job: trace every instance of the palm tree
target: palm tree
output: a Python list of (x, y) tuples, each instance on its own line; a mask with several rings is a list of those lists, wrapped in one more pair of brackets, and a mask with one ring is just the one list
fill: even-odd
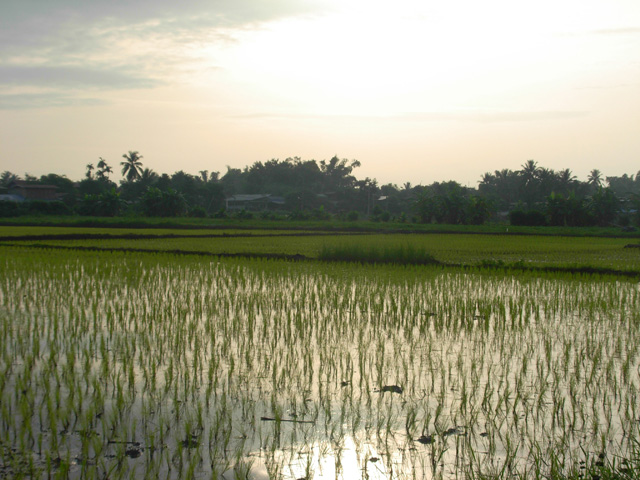
[(536, 201), (536, 200), (540, 201), (539, 188), (539, 174), (540, 170), (537, 164), (534, 160), (529, 160), (521, 166), (521, 169), (518, 173), (523, 182), (524, 192), (524, 196), (527, 206), (531, 209)]
[(538, 169), (537, 178), (539, 182), (539, 186), (540, 194), (545, 197), (551, 194), (554, 190), (557, 180), (555, 170), (542, 167)]
[(99, 156), (100, 160), (97, 164), (98, 169), (96, 173), (99, 178), (105, 180), (103, 179), (108, 179), (108, 173), (112, 173), (112, 169), (106, 162), (106, 160)]
[(574, 182), (576, 178), (572, 173), (570, 169), (566, 168), (558, 172), (558, 181), (560, 188), (562, 192), (567, 193)]
[(539, 168), (534, 160), (529, 160), (523, 164), (519, 172), (523, 179), (526, 185), (530, 184), (538, 178)]
[(593, 186), (597, 188), (598, 188), (602, 187), (602, 176), (601, 172), (597, 169), (593, 169), (590, 173), (588, 177), (588, 183)]
[(147, 168), (141, 171), (138, 181), (141, 184), (147, 187), (152, 186), (159, 178), (158, 174), (151, 169)]
[(132, 182), (140, 178), (142, 169), (142, 164), (139, 159), (144, 158), (136, 151), (129, 151), (128, 154), (123, 154), (123, 158), (125, 158), (125, 161), (121, 162), (122, 170), (122, 175), (125, 176), (128, 182)]
[(483, 174), (478, 186), (478, 191), (486, 195), (496, 195), (496, 188), (497, 184), (496, 180), (496, 176), (490, 173), (491, 172), (487, 172)]
[(478, 182), (482, 185), (488, 186), (492, 186), (495, 185), (496, 178), (495, 175), (494, 175), (489, 172), (485, 172), (482, 176), (481, 180)]

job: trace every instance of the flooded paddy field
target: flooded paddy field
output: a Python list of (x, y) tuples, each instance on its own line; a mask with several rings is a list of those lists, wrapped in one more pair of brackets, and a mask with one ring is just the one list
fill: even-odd
[(640, 289), (637, 281), (598, 276), (477, 273), (439, 267), (404, 267), (176, 257), (166, 254), (135, 254), (1, 247), (0, 268), (0, 478), (250, 478), (255, 479), (394, 478), (556, 478), (609, 468), (625, 478), (639, 475)]

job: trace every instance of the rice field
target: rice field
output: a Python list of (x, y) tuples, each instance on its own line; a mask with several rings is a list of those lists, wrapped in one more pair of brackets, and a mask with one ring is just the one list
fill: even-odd
[(319, 479), (557, 478), (616, 473), (619, 478), (637, 478), (640, 473), (639, 421), (640, 353), (640, 287), (637, 282), (607, 277), (572, 277), (567, 275), (474, 273), (433, 267), (372, 266), (210, 258), (114, 252), (59, 251), (0, 246), (0, 478), (110, 478)]
[[(529, 236), (449, 234), (405, 234), (315, 235), (308, 232), (297, 232), (302, 235), (285, 234), (269, 231), (260, 236), (258, 231), (238, 238), (237, 231), (229, 231), (215, 236), (198, 238), (92, 239), (69, 240), (65, 238), (23, 242), (66, 247), (93, 247), (109, 249), (139, 249), (157, 251), (177, 250), (221, 254), (243, 253), (248, 254), (298, 254), (317, 259), (326, 249), (376, 249), (381, 250), (394, 249), (399, 245), (409, 249), (426, 251), (441, 263), (457, 265), (478, 266), (489, 263), (517, 264), (535, 267), (591, 267), (640, 272), (640, 248), (624, 248), (638, 241), (626, 238)], [(174, 235), (186, 232), (174, 231)], [(96, 232), (111, 232), (105, 229)], [(205, 235), (200, 231), (195, 235)]]

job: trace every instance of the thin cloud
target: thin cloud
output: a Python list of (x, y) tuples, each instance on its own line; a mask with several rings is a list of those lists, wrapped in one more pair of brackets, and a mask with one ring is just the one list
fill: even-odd
[(630, 34), (635, 35), (640, 34), (640, 27), (627, 27), (623, 28), (603, 29), (594, 30), (590, 33), (601, 35), (628, 35)]
[(143, 23), (152, 20), (161, 28), (165, 26), (173, 32), (179, 25), (183, 31), (217, 28), (239, 28), (287, 17), (313, 14), (322, 12), (321, 2), (292, 0), (271, 0), (267, 2), (256, 2), (252, 0), (183, 0), (179, 2), (172, 0), (112, 0), (108, 2), (90, 2), (83, 0), (20, 0), (3, 5), (3, 12), (0, 18), (0, 51), (37, 45), (64, 34), (65, 30), (79, 26), (89, 26), (109, 19), (125, 27)]
[(42, 66), (22, 66), (0, 65), (0, 84), (9, 85), (20, 85), (74, 88), (97, 88), (120, 89), (150, 88), (156, 86), (158, 82), (150, 79), (128, 74), (121, 71), (113, 71), (102, 68), (97, 68)]
[(485, 123), (510, 122), (549, 121), (583, 117), (588, 115), (588, 112), (582, 111), (515, 111), (511, 112), (505, 111), (480, 111), (478, 112), (423, 112), (407, 113), (399, 116), (399, 118), (415, 121), (471, 121)]
[(580, 31), (573, 31), (560, 33), (559, 35), (563, 37), (571, 37), (594, 36), (623, 36), (636, 35), (640, 34), (640, 27), (621, 27), (617, 28), (609, 28), (599, 29)]
[(496, 122), (518, 122), (558, 120), (583, 117), (590, 113), (585, 111), (544, 111), (530, 112), (522, 111), (520, 112), (410, 112), (394, 115), (366, 115), (310, 114), (254, 113), (235, 115), (230, 118), (239, 119), (286, 119), (309, 120), (329, 120), (333, 121), (348, 120), (370, 121), (381, 120), (398, 120), (418, 122), (429, 122), (452, 121), (491, 123)]
[(103, 105), (108, 103), (102, 100), (94, 98), (80, 98), (54, 92), (53, 93), (31, 94), (0, 94), (0, 110), (19, 110), (30, 109), (53, 108), (67, 107), (90, 106)]
[[(285, 0), (258, 2), (251, 0), (186, 0), (179, 2), (172, 0), (113, 0), (109, 2), (87, 2), (83, 0), (26, 0), (8, 3), (0, 17), (0, 85), (45, 87), (49, 90), (60, 90), (48, 105), (68, 105), (72, 95), (91, 96), (94, 89), (147, 89), (181, 80), (196, 67), (200, 72), (215, 69), (210, 58), (184, 55), (185, 48), (197, 52), (199, 45), (222, 45), (234, 42), (234, 31), (279, 18), (311, 14), (317, 7), (313, 1)], [(35, 97), (6, 97), (4, 105), (36, 105), (39, 99)]]

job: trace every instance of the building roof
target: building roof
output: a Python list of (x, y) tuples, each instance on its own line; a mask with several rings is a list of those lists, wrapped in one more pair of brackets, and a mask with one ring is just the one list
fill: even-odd
[(248, 202), (260, 200), (267, 199), (272, 196), (269, 194), (236, 194), (238, 195), (233, 195), (227, 198), (228, 202), (229, 201)]
[(8, 188), (14, 188), (37, 189), (58, 189), (58, 187), (54, 185), (38, 184), (33, 183), (22, 180), (14, 180), (9, 183)]
[(284, 198), (279, 196), (274, 196), (270, 194), (236, 194), (238, 195), (233, 195), (225, 199), (228, 202), (245, 202), (262, 201), (262, 200), (277, 204), (284, 204), (285, 202)]

